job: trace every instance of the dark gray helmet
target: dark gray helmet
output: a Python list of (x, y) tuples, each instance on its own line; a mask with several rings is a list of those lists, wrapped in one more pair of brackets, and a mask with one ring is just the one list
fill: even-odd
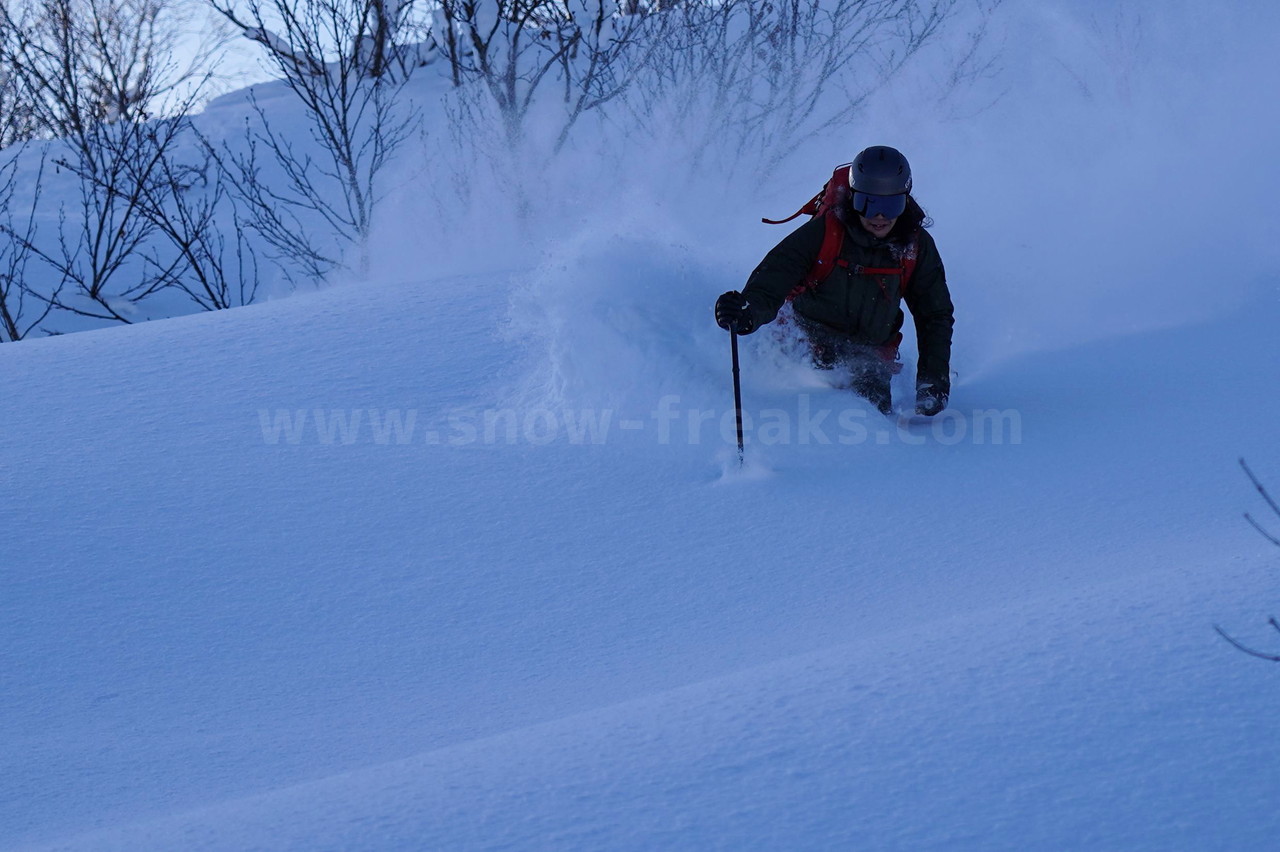
[(910, 192), (912, 185), (911, 170), (908, 162), (904, 155), (894, 148), (886, 146), (872, 146), (859, 153), (853, 162), (850, 171), (850, 188), (856, 192), (880, 196), (902, 195)]

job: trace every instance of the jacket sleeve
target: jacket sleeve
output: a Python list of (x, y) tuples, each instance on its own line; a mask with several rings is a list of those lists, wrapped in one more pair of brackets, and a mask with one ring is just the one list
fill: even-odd
[(789, 294), (803, 279), (810, 270), (820, 251), (825, 234), (825, 224), (821, 216), (802, 225), (786, 237), (771, 250), (751, 274), (743, 290), (757, 326), (766, 324), (774, 320)]
[(950, 384), (950, 363), (954, 310), (946, 281), (945, 269), (933, 238), (922, 230), (919, 243), (917, 265), (904, 297), (915, 324), (919, 353), (917, 375), (917, 384), (929, 383), (949, 394)]

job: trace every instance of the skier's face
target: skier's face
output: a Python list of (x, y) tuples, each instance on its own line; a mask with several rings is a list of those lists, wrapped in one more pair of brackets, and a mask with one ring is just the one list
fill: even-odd
[(891, 219), (885, 218), (883, 214), (877, 214), (874, 218), (869, 218), (859, 215), (860, 222), (863, 228), (878, 238), (883, 238), (887, 236), (892, 229), (897, 220), (897, 217)]

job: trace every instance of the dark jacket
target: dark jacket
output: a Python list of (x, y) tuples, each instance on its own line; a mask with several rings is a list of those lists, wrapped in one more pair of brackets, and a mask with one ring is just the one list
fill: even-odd
[[(857, 274), (855, 268), (899, 268), (904, 245), (893, 232), (883, 241), (866, 231), (855, 222), (847, 226), (840, 256), (849, 266), (837, 265), (823, 283), (796, 298), (792, 307), (799, 315), (830, 328), (855, 343), (878, 346), (891, 341), (904, 324), (900, 275)], [(918, 232), (916, 265), (904, 298), (915, 322), (919, 352), (917, 382), (933, 384), (943, 390), (949, 389), (950, 357), (954, 310), (946, 283), (944, 266), (932, 237), (921, 227)], [(770, 251), (751, 275), (743, 291), (757, 326), (773, 321), (791, 291), (805, 277), (820, 252), (825, 232), (824, 218), (819, 216), (800, 226)]]

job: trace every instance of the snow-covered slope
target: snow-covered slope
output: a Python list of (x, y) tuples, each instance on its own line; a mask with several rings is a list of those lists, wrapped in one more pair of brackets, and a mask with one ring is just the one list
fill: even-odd
[[(659, 204), (545, 239), (531, 262), (429, 258), (403, 223), (386, 227), (379, 280), (236, 310), (0, 347), (5, 498), (0, 528), (0, 847), (8, 849), (856, 849), (1267, 848), (1279, 828), (1280, 669), (1230, 650), (1212, 624), (1262, 647), (1271, 641), (1277, 553), (1238, 516), (1261, 506), (1235, 462), (1241, 455), (1280, 490), (1271, 429), (1280, 411), (1273, 329), (1280, 316), (1273, 248), (1252, 235), (1275, 217), (1258, 200), (1278, 184), (1263, 160), (1238, 198), (1243, 222), (1226, 235), (1188, 210), (1087, 219), (1092, 195), (1025, 194), (1031, 217), (1008, 211), (1025, 186), (965, 172), (934, 137), (884, 119), (926, 175), (959, 314), (953, 411), (935, 427), (900, 428), (789, 360), (768, 331), (743, 341), (744, 404), (753, 422), (744, 470), (721, 430), (732, 418), (727, 339), (708, 319), (715, 294), (737, 284), (778, 233), (753, 224), (709, 223), (707, 240)], [(1071, 170), (1053, 168), (1078, 142), (1050, 128), (1021, 130), (1026, 149), (1009, 158), (1046, 186), (1075, 187)], [(1159, 165), (1194, 157), (1173, 144), (1120, 183), (1171, 205), (1184, 196), (1158, 182)], [(992, 116), (949, 125), (963, 138), (1001, 139), (1013, 105)], [(1131, 156), (1170, 130), (1154, 119), (1109, 144)], [(1004, 204), (975, 217), (965, 203), (986, 193)], [(968, 148), (988, 164), (1016, 144)], [(1251, 146), (1276, 128), (1250, 125)]]
[[(514, 445), (484, 441), (482, 411), (511, 407), (513, 347), (483, 321), (506, 299), (507, 282), (498, 277), (343, 289), (240, 311), (30, 343), (4, 352), (9, 414), (3, 450), (13, 502), (5, 528), (5, 816), (11, 844), (73, 836), (68, 848), (698, 848), (946, 845), (966, 839), (985, 849), (1080, 841), (1164, 848), (1177, 837), (1235, 838), (1243, 849), (1277, 827), (1260, 802), (1276, 792), (1275, 671), (1230, 651), (1209, 628), (1219, 621), (1246, 635), (1262, 624), (1274, 558), (1236, 515), (1250, 497), (1233, 457), (1245, 453), (1274, 476), (1265, 426), (1277, 409), (1255, 389), (1275, 386), (1278, 366), (1268, 355), (1275, 305), (1258, 305), (1252, 316), (1007, 362), (956, 388), (956, 410), (1000, 404), (1020, 413), (1020, 444), (953, 442), (954, 431), (899, 434), (833, 389), (802, 387), (814, 409), (862, 411), (866, 442), (752, 447), (749, 476), (736, 473), (713, 429), (691, 445), (683, 418), (662, 444), (653, 421), (595, 444), (519, 430)], [(682, 348), (691, 370), (681, 408), (724, 411), (719, 332), (710, 329)], [(350, 445), (303, 427), (295, 444), (261, 420), (277, 411), (366, 411)], [(412, 443), (377, 442), (367, 411), (417, 411)], [(799, 414), (796, 391), (747, 381), (748, 399)], [(1207, 355), (1234, 337), (1231, 367)]]

